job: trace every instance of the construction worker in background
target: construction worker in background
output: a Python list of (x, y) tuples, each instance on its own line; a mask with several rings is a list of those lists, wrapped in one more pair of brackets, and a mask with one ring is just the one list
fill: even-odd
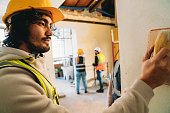
[(64, 16), (58, 8), (52, 7), (50, 0), (10, 0), (10, 1), (7, 7), (6, 12), (2, 19), (6, 25), (8, 34), (3, 42), (3, 47), (0, 48), (0, 109), (0, 113), (68, 113), (68, 111), (60, 105), (56, 91), (56, 89), (51, 80), (45, 67), (44, 62), (44, 57), (43, 53), (44, 53), (50, 50), (49, 42), (51, 39), (52, 33), (51, 28), (53, 23), (63, 20)]
[(96, 90), (96, 92), (101, 93), (105, 92), (104, 91), (103, 85), (102, 76), (101, 72), (105, 70), (106, 69), (105, 56), (99, 52), (101, 51), (99, 47), (97, 47), (94, 49), (95, 53), (95, 63), (91, 64), (94, 66), (95, 66), (95, 70), (97, 74), (97, 79), (99, 80), (100, 88), (101, 89)]
[(84, 88), (84, 92), (87, 93), (87, 85), (86, 76), (85, 63), (85, 59), (84, 55), (83, 57), (84, 53), (82, 49), (78, 49), (77, 53), (78, 55), (76, 59), (76, 88), (77, 94), (80, 94), (79, 89), (80, 91), (80, 81), (82, 77), (83, 86)]

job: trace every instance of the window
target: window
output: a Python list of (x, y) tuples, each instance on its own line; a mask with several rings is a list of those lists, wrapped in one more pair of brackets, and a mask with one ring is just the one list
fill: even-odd
[(54, 64), (63, 64), (63, 66), (69, 66), (71, 65), (72, 67), (72, 59), (73, 53), (72, 38), (72, 29), (68, 28), (55, 28), (53, 31), (52, 43), (52, 47), (54, 62)]

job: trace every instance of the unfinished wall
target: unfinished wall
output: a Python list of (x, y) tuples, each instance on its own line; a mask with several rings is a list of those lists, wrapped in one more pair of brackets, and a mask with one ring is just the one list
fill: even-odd
[[(129, 87), (136, 78), (138, 78), (141, 72), (141, 62), (142, 58), (144, 55), (147, 48), (148, 33), (150, 29), (163, 28), (170, 27), (170, 13), (169, 15), (170, 7), (170, 1), (168, 0), (117, 0), (118, 22), (119, 44), (120, 42), (120, 63), (121, 67), (122, 83), (122, 89), (126, 88), (124, 87)], [(170, 111), (170, 87), (165, 85), (162, 86), (154, 90), (155, 95), (154, 97), (151, 101), (149, 105), (150, 111), (149, 113), (169, 113)]]
[(93, 78), (94, 74), (92, 63), (94, 62), (94, 48), (97, 46), (101, 48), (101, 53), (103, 53), (104, 54), (109, 65), (109, 72), (110, 72), (112, 65), (112, 51), (111, 34), (111, 29), (113, 29), (113, 26), (106, 25), (92, 24), (86, 23), (70, 22), (63, 21), (56, 23), (55, 26), (61, 28), (72, 28), (75, 36), (72, 38), (77, 38), (72, 40), (75, 40), (77, 45), (74, 51), (74, 54), (77, 54), (77, 49), (80, 48), (84, 50), (86, 60), (85, 63), (86, 63), (87, 79), (92, 78)]

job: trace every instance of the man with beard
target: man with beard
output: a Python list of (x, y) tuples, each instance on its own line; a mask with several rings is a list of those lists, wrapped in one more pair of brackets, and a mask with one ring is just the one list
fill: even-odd
[(0, 112), (3, 113), (67, 113), (68, 111), (60, 105), (56, 91), (55, 87), (51, 81), (44, 64), (44, 57), (43, 53), (44, 53), (50, 50), (49, 42), (51, 39), (52, 33), (51, 28), (52, 24), (59, 21), (64, 19), (64, 16), (58, 8), (52, 7), (50, 0), (10, 0), (5, 14), (2, 19), (6, 25), (6, 29), (8, 33), (7, 38), (3, 42), (3, 47), (0, 48), (0, 93)]

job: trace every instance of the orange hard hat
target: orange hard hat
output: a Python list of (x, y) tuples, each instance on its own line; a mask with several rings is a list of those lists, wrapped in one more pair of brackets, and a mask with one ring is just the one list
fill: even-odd
[(5, 24), (6, 23), (6, 19), (11, 15), (19, 11), (21, 11), (34, 8), (35, 9), (39, 9), (49, 11), (50, 11), (52, 15), (51, 19), (52, 18), (53, 23), (60, 21), (64, 19), (64, 15), (62, 13), (58, 8), (52, 7), (50, 0), (10, 0), (10, 2), (9, 2), (5, 13), (3, 17), (2, 16), (2, 20)]
[(78, 49), (78, 50), (77, 54), (80, 55), (84, 54), (83, 50), (82, 49)]

